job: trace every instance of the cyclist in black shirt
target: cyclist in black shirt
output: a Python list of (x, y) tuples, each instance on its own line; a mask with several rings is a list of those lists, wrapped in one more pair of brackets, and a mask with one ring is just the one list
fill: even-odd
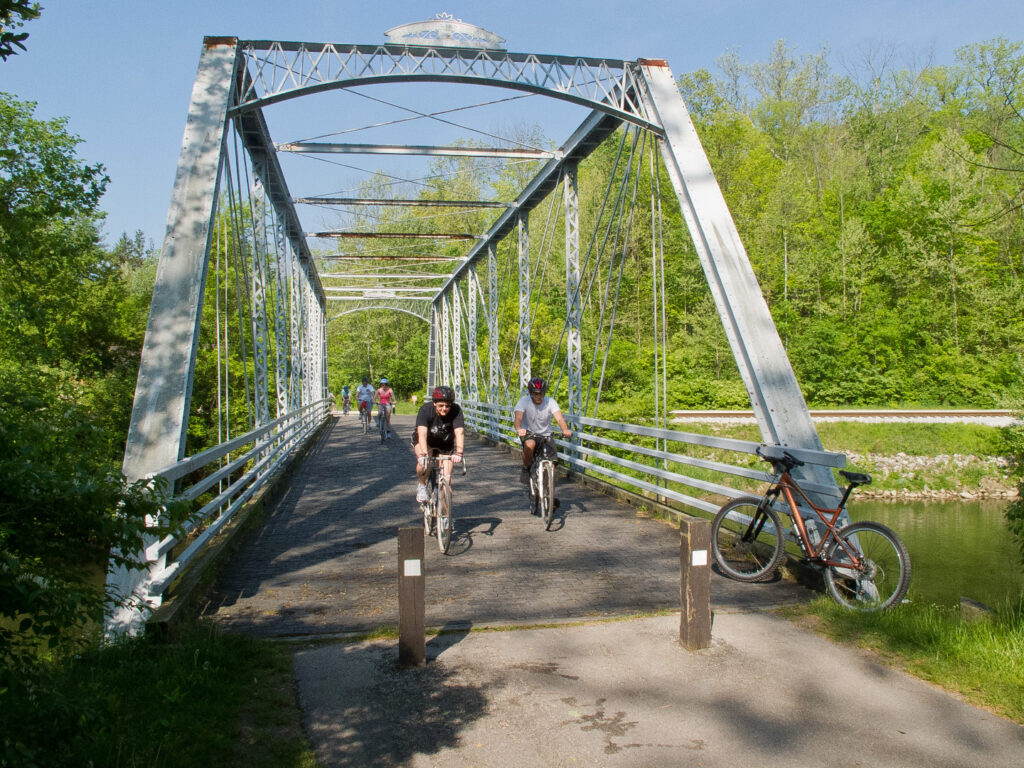
[(445, 470), (450, 480), (451, 465), (461, 463), (464, 446), (464, 421), (461, 407), (454, 403), (454, 391), (448, 386), (438, 386), (433, 389), (431, 401), (421, 406), (417, 414), (415, 430), (412, 436), (412, 443), (417, 459), (416, 473), (418, 482), (416, 498), (418, 502), (427, 501), (426, 483), (428, 470), (422, 459), (434, 452), (453, 454), (451, 463), (445, 462)]

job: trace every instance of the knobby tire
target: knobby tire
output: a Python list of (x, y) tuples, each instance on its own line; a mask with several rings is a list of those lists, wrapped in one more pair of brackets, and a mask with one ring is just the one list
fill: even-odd
[(824, 555), (825, 560), (843, 561), (849, 559), (841, 542), (854, 551), (860, 553), (863, 560), (859, 569), (831, 566), (825, 567), (824, 578), (829, 593), (842, 607), (867, 612), (884, 611), (901, 603), (909, 587), (911, 576), (911, 563), (905, 545), (891, 529), (879, 523), (864, 521), (846, 526), (836, 534), (837, 539), (830, 544)]
[(757, 497), (740, 497), (723, 505), (713, 520), (711, 532), (711, 541), (713, 556), (720, 569), (732, 579), (750, 584), (771, 580), (784, 555), (785, 535), (778, 513), (769, 505), (762, 505), (762, 499)]
[(546, 460), (541, 462), (540, 478), (540, 506), (541, 516), (545, 524), (545, 529), (550, 530), (554, 514), (554, 467), (552, 462)]
[(452, 505), (452, 492), (451, 487), (447, 480), (442, 477), (438, 489), (437, 526), (437, 536), (439, 548), (442, 554), (447, 554), (449, 549), (453, 532)]
[(541, 487), (540, 472), (538, 468), (541, 462), (535, 462), (529, 471), (529, 513), (532, 515), (538, 515), (541, 511)]
[(436, 527), (435, 521), (436, 499), (436, 479), (435, 470), (431, 470), (428, 476), (426, 486), (428, 497), (427, 502), (421, 502), (421, 509), (424, 515), (424, 527), (426, 536), (434, 535)]

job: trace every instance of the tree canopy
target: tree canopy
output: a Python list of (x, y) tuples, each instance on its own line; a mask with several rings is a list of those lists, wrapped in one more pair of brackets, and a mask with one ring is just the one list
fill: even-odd
[(0, 0), (0, 59), (5, 60), (10, 56), (17, 54), (16, 48), (22, 51), (27, 50), (24, 42), (28, 37), (28, 33), (14, 31), (23, 26), (24, 22), (38, 18), (42, 9), (38, 3), (30, 0)]

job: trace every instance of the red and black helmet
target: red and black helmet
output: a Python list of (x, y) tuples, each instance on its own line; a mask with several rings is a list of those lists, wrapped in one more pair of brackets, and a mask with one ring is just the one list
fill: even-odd
[(547, 387), (547, 383), (542, 377), (532, 377), (527, 384), (527, 390), (530, 395), (537, 394), (545, 394)]
[(438, 402), (453, 403), (455, 398), (454, 391), (449, 386), (436, 386), (432, 392), (432, 402)]

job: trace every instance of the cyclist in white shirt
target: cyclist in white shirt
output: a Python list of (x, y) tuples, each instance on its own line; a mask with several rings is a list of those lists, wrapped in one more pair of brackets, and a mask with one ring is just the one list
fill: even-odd
[(523, 444), (521, 480), (524, 484), (529, 483), (529, 473), (536, 447), (536, 441), (526, 435), (548, 436), (551, 432), (551, 420), (555, 420), (564, 438), (569, 439), (573, 434), (565, 421), (557, 402), (552, 398), (546, 396), (547, 383), (542, 377), (535, 377), (530, 379), (527, 385), (528, 394), (521, 397), (514, 407), (514, 427)]
[(356, 389), (356, 396), (360, 418), (363, 418), (363, 413), (364, 409), (369, 413), (372, 409), (372, 404), (374, 399), (375, 389), (370, 385), (368, 377), (363, 377), (362, 384)]

